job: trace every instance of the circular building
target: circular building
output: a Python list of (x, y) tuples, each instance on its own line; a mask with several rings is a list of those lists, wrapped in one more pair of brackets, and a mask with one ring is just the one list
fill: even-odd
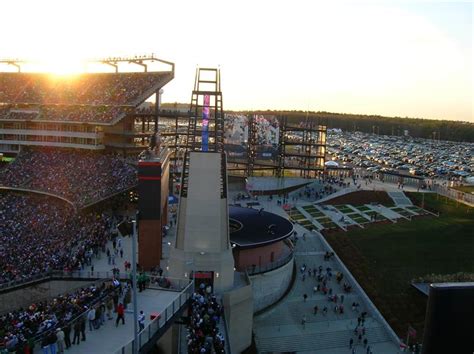
[(261, 310), (279, 300), (287, 290), (290, 285), (293, 271), (293, 246), (289, 238), (293, 233), (293, 224), (285, 218), (276, 214), (260, 210), (249, 208), (229, 206), (229, 215), (230, 241), (232, 245), (236, 271), (246, 271), (252, 282), (254, 302), (254, 312)]

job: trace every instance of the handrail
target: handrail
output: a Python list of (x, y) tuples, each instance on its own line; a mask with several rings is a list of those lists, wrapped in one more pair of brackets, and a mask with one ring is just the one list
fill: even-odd
[(120, 354), (131, 353), (137, 344), (139, 351), (145, 344), (149, 342), (158, 331), (166, 325), (166, 324), (189, 298), (191, 297), (194, 290), (194, 282), (192, 279), (185, 288), (180, 293), (177, 299), (173, 300), (161, 313), (161, 314), (153, 319), (138, 335), (138, 343), (135, 343), (135, 339), (133, 338), (119, 349), (114, 352), (114, 354)]
[[(59, 325), (64, 326), (64, 324), (62, 324), (56, 323), (53, 327), (40, 333), (35, 334), (32, 338), (35, 344), (35, 347), (40, 346), (42, 340), (45, 336), (46, 335), (56, 330), (57, 329)], [(97, 303), (101, 302), (110, 295), (110, 292), (106, 291), (104, 293), (99, 295), (98, 297), (88, 304), (88, 308), (90, 308), (96, 305), (97, 305)], [(67, 322), (67, 325), (74, 323), (82, 317), (84, 316), (87, 311), (82, 311), (82, 312), (72, 319)], [(103, 279), (104, 282), (107, 279)], [(0, 349), (2, 349), (2, 346), (0, 346)]]
[(27, 192), (30, 193), (40, 194), (60, 199), (66, 202), (72, 206), (72, 207), (76, 208), (76, 207), (75, 203), (74, 203), (68, 199), (57, 194), (52, 193), (40, 190), (28, 188), (17, 187), (13, 187), (4, 185), (0, 185), (0, 189), (4, 190), (13, 191)]
[(285, 257), (284, 257), (274, 262), (272, 262), (264, 266), (254, 266), (256, 267), (251, 266), (247, 267), (246, 270), (249, 276), (255, 275), (270, 271), (281, 267), (285, 265), (291, 261), (294, 256), (294, 252), (291, 248), (289, 252)]
[(469, 204), (474, 204), (474, 195), (454, 189), (455, 188), (442, 186), (438, 184), (434, 184), (432, 190), (437, 193), (448, 197), (457, 201), (463, 202)]
[[(0, 284), (0, 291), (15, 287), (21, 285), (35, 282), (43, 280), (51, 280), (57, 278), (72, 278), (95, 279), (107, 279), (112, 278), (125, 279), (130, 280), (130, 273), (119, 273), (111, 271), (94, 271), (94, 272), (82, 270), (68, 271), (53, 270), (45, 273), (38, 274), (31, 278), (8, 282), (9, 283)], [(180, 278), (175, 278), (155, 276), (145, 272), (144, 274), (150, 278), (150, 283), (148, 287), (163, 290), (180, 291), (187, 286), (187, 282)], [(169, 286), (160, 286), (160, 279), (168, 280)]]

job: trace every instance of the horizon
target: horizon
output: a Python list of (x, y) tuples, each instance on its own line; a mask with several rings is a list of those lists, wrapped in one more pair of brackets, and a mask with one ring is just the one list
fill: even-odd
[[(131, 6), (123, 1), (104, 1), (99, 3), (71, 1), (66, 4), (47, 1), (39, 3), (24, 0), (13, 3), (1, 3), (0, 10), (4, 13), (20, 13), (26, 26), (18, 26), (17, 16), (7, 16), (0, 24), (0, 29), (5, 33), (15, 32), (3, 40), (0, 57), (19, 57), (43, 63), (48, 70), (63, 73), (77, 71), (81, 62), (87, 58), (132, 55), (154, 52), (157, 57), (176, 63), (175, 78), (164, 87), (163, 102), (183, 102), (192, 90), (196, 65), (222, 68), (222, 86), (225, 110), (248, 111), (258, 106), (260, 110), (324, 111), (336, 113), (422, 119), (474, 122), (472, 51), (473, 3), (403, 2), (393, 1), (374, 4), (356, 1), (329, 4), (305, 1), (293, 6), (281, 1), (223, 5), (216, 1), (145, 4), (142, 0)], [(198, 40), (190, 40), (192, 32)]]

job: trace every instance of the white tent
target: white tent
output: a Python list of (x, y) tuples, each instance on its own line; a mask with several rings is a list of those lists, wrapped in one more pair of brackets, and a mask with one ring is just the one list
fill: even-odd
[(326, 163), (325, 161), (325, 166), (328, 167), (337, 167), (340, 165), (337, 162), (333, 161), (327, 161)]

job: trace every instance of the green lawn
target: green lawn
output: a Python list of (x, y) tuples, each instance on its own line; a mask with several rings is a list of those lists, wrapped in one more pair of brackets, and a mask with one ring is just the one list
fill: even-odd
[(351, 208), (345, 205), (337, 205), (335, 206), (340, 212), (345, 213), (349, 213), (353, 211)]
[(364, 213), (370, 217), (371, 216), (376, 215), (377, 221), (385, 220), (387, 218), (385, 217), (381, 214), (375, 211), (371, 211), (373, 210), (369, 211), (365, 211)]
[(302, 207), (305, 211), (312, 212), (318, 212), (318, 210), (312, 205), (307, 205)]
[(367, 206), (363, 205), (364, 206), (353, 206), (357, 209), (363, 212), (372, 210)]
[[(413, 278), (432, 273), (439, 274), (447, 274), (461, 272), (474, 272), (474, 235), (474, 209), (462, 205), (456, 206), (456, 203), (445, 198), (438, 198), (433, 194), (426, 194), (425, 199), (425, 208), (440, 211), (440, 217), (429, 216), (411, 221), (401, 221), (396, 224), (375, 225), (366, 229), (326, 236), (328, 240), (397, 333), (403, 338), (406, 334), (407, 325), (412, 324), (420, 334), (420, 341), (423, 331), (427, 298), (420, 294), (409, 285)], [(421, 199), (418, 193), (406, 193), (420, 203)]]
[(351, 219), (360, 224), (362, 224), (369, 223), (370, 221), (364, 217), (362, 216), (350, 216)]

